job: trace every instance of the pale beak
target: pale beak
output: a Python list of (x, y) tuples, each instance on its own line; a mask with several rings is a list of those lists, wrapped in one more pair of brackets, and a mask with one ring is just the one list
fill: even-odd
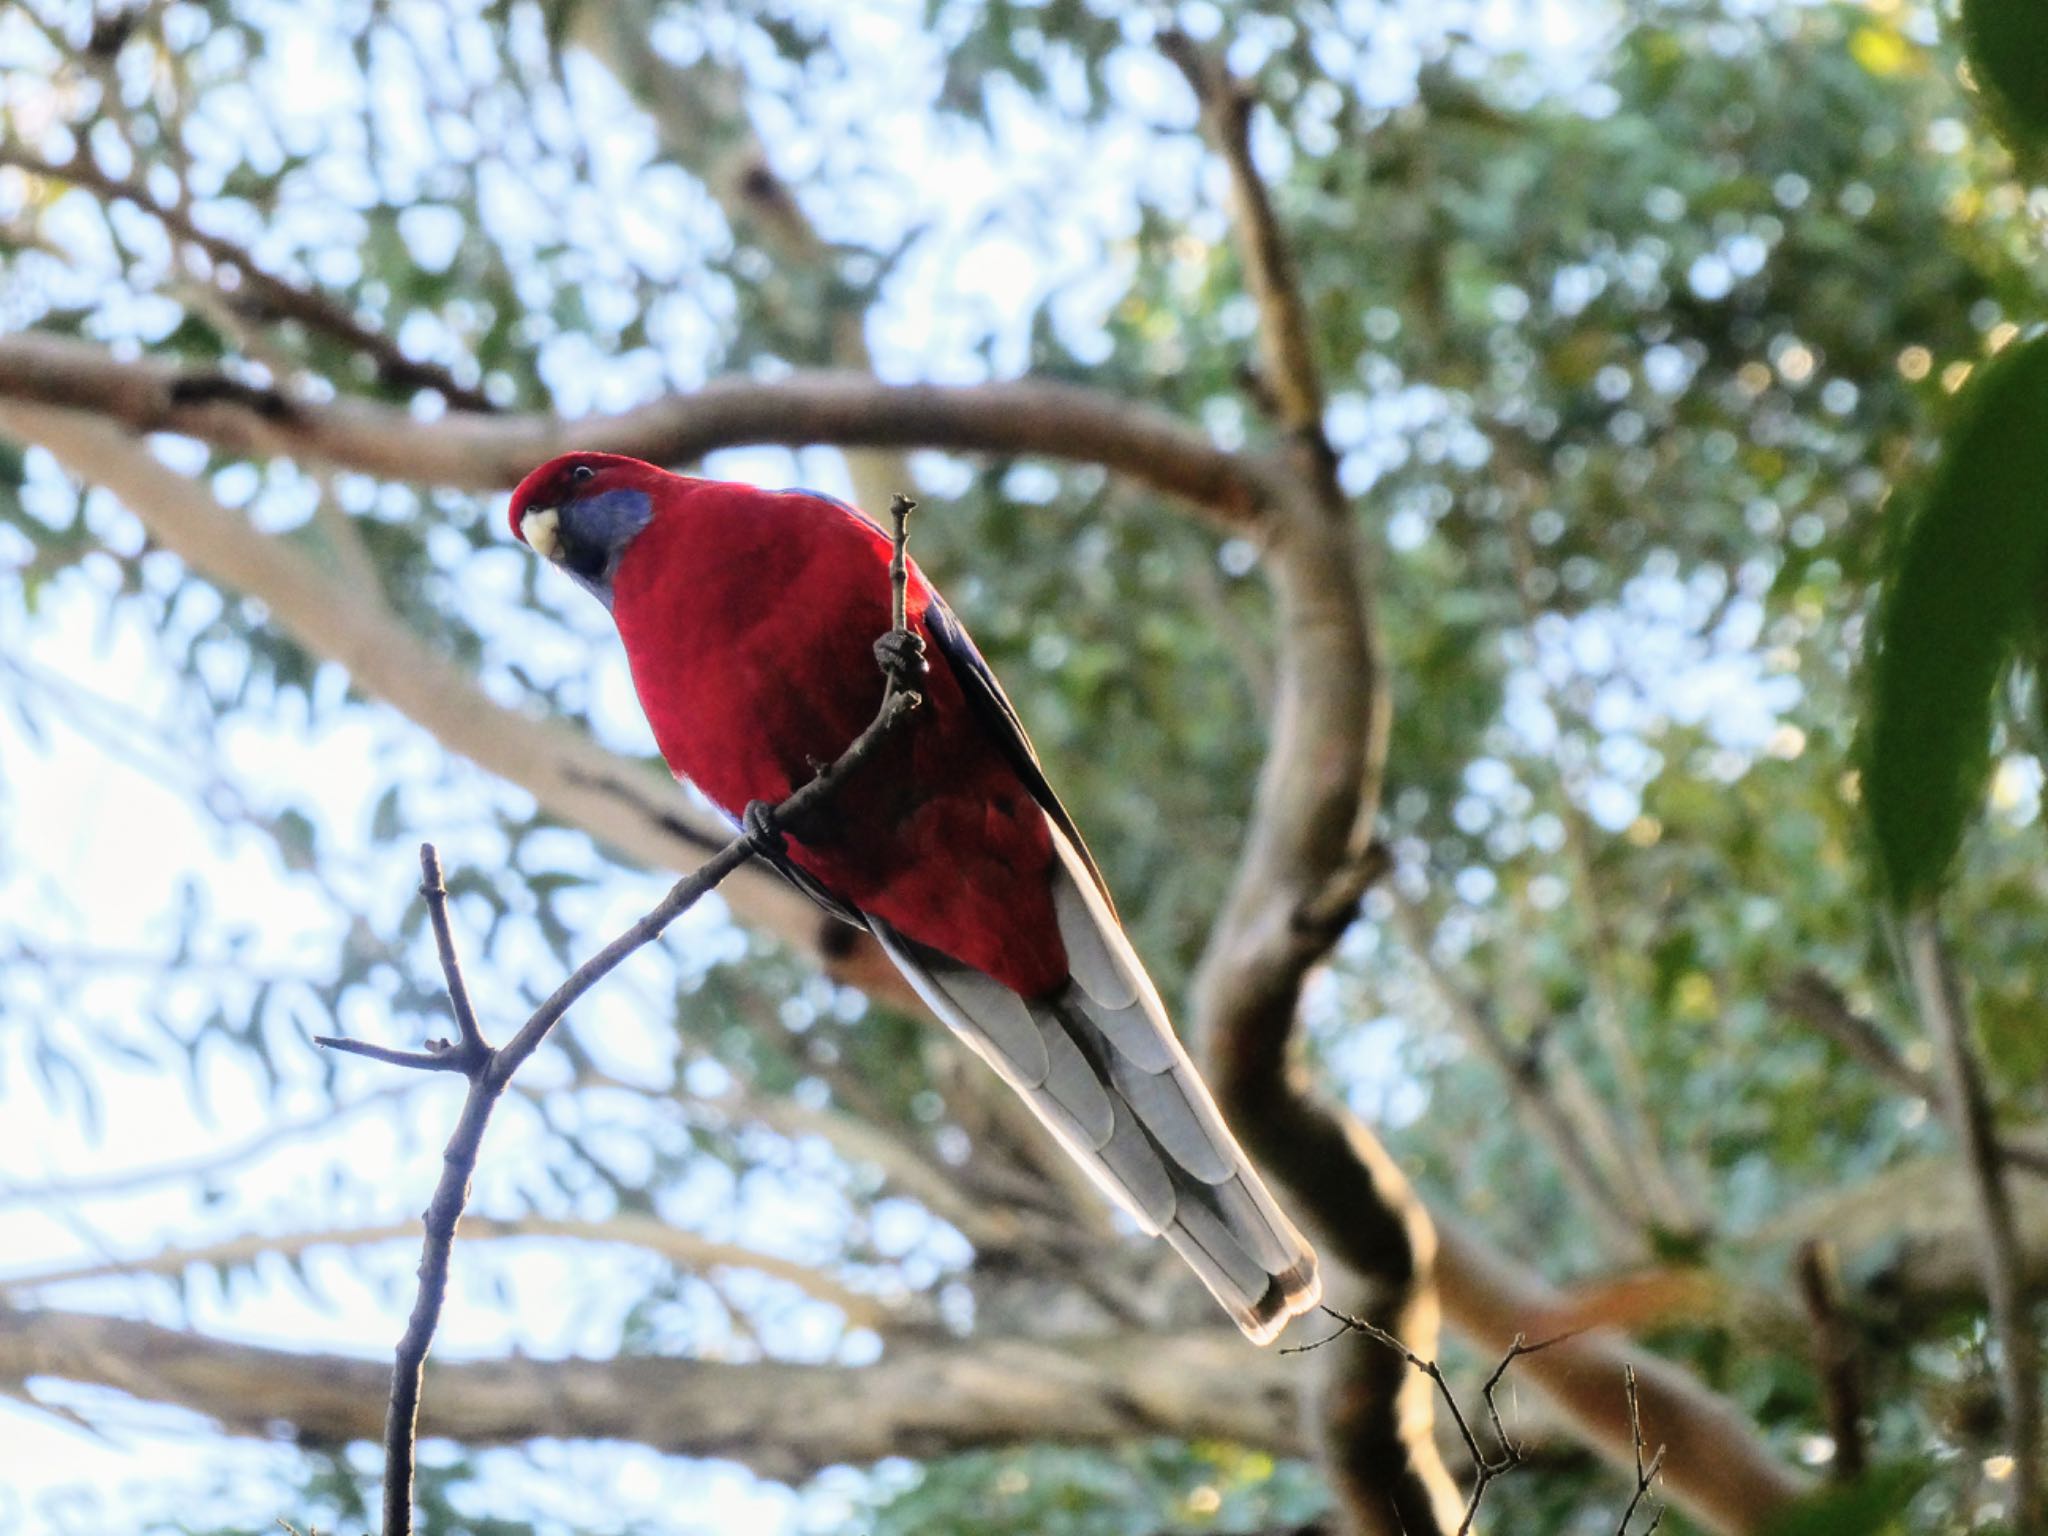
[(560, 532), (560, 513), (558, 508), (529, 509), (521, 518), (520, 529), (522, 536), (532, 549), (550, 562), (559, 562), (562, 554), (563, 543)]

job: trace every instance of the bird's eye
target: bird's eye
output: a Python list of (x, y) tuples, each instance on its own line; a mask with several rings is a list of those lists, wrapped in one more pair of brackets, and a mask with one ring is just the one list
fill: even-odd
[(586, 464), (578, 464), (570, 472), (570, 482), (579, 484), (587, 482), (595, 478), (597, 471), (593, 466)]

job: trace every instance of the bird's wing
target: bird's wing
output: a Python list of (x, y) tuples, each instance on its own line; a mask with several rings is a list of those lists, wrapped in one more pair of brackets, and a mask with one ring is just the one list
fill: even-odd
[(935, 647), (958, 682), (969, 705), (999, 747), (1006, 761), (1055, 825), (1064, 834), (1102, 900), (1114, 917), (1114, 901), (1077, 827), (1047, 779), (1015, 708), (989, 666), (944, 600), (934, 590), (925, 611), (925, 621)]
[[(1055, 850), (1054, 902), (1070, 972), (1066, 984), (1051, 995), (1029, 999), (868, 914), (864, 921), (930, 1008), (1005, 1079), (1108, 1196), (1147, 1232), (1165, 1237), (1249, 1337), (1262, 1345), (1321, 1298), (1315, 1253), (1277, 1204), (1224, 1123), (1119, 922), (1108, 890), (1073, 820), (1053, 790), (1008, 695), (942, 598), (931, 591), (923, 616), (934, 647), (959, 684), (970, 708), (1046, 816)], [(793, 868), (784, 872), (831, 911), (853, 909)], [(853, 518), (860, 515), (833, 498), (818, 497)]]
[(887, 952), (934, 1011), (1005, 1079), (1109, 1197), (1149, 1233), (1165, 1236), (1249, 1337), (1262, 1344), (1321, 1297), (1314, 1253), (1276, 1203), (1228, 1129), (1172, 1028), (1157, 994), (1075, 844), (1055, 825), (1055, 906), (1070, 965), (1068, 982), (1051, 996), (1026, 999), (990, 977), (911, 940), (871, 916), (868, 922)]

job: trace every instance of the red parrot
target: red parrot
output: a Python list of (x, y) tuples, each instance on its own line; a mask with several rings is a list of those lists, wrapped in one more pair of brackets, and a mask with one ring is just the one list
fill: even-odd
[[(842, 787), (815, 824), (758, 843), (778, 870), (833, 913), (872, 932), (929, 1007), (1010, 1084), (1102, 1189), (1147, 1232), (1164, 1236), (1252, 1340), (1263, 1344), (1320, 1298), (1315, 1256), (1235, 1141), (1177, 1037), (1073, 821), (1053, 792), (1008, 698), (956, 618), (912, 562), (907, 587), (907, 623), (933, 661), (918, 686), (926, 702)], [(816, 493), (684, 477), (624, 456), (576, 452), (538, 467), (517, 487), (509, 511), (514, 535), (569, 574), (610, 609), (626, 651), (638, 695), (666, 763), (736, 821), (757, 829), (758, 808), (780, 802), (843, 751), (875, 716), (885, 684), (875, 665), (891, 627), (888, 537), (849, 506)], [(917, 646), (896, 646), (895, 665), (917, 665)]]

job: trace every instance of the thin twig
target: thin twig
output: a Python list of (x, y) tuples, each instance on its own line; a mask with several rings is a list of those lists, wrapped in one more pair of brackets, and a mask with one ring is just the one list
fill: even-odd
[[(469, 1091), (443, 1155), (442, 1172), (424, 1216), (425, 1234), (415, 1302), (396, 1352), (385, 1429), (384, 1536), (411, 1536), (417, 1426), (424, 1363), (445, 1303), (452, 1249), (490, 1115), (517, 1069), (536, 1051), (571, 1005), (633, 952), (644, 946), (757, 853), (753, 836), (742, 833), (674, 886), (652, 910), (573, 972), (532, 1014), (504, 1047), (492, 1049), (476, 1021), (446, 914), (446, 891), (436, 850), (429, 844), (421, 847), (422, 885), (460, 1038), (455, 1044), (419, 1053), (322, 1036), (317, 1044), (406, 1068), (463, 1072)], [(801, 826), (876, 752), (885, 738), (923, 702), (920, 694), (902, 686), (885, 666), (888, 684), (874, 720), (834, 762), (784, 799), (770, 814), (773, 826)], [(908, 500), (899, 496), (891, 509), (896, 525), (891, 563), (893, 634), (902, 635)]]
[[(1627, 1536), (1628, 1526), (1661, 1470), (1666, 1448), (1661, 1444), (1646, 1464), (1636, 1377), (1633, 1365), (1624, 1365), (1624, 1376), (1635, 1463), (1635, 1488), (1616, 1529), (1616, 1536)], [(1661, 1525), (1664, 1509), (1661, 1504), (1654, 1509), (1650, 1522), (1640, 1536), (1650, 1536)]]
[[(1818, 971), (1803, 970), (1771, 993), (1772, 1003), (1819, 1031), (1853, 1058), (1907, 1094), (1942, 1112), (1944, 1108), (1941, 1080), (1907, 1062), (1875, 1022), (1855, 1011), (1835, 985)], [(2048, 1176), (2048, 1149), (2004, 1137), (1997, 1142), (2000, 1157), (2011, 1166), (2037, 1176)]]
[(1842, 1280), (1833, 1244), (1824, 1238), (1811, 1238), (1799, 1246), (1796, 1266), (1797, 1282), (1813, 1328), (1814, 1347), (1828, 1429), (1835, 1447), (1831, 1473), (1837, 1481), (1850, 1482), (1860, 1477), (1868, 1465), (1863, 1423), (1863, 1384), (1856, 1331), (1844, 1308)]
[[(1363, 1318), (1344, 1313), (1325, 1305), (1319, 1309), (1341, 1325), (1336, 1332), (1306, 1345), (1285, 1347), (1278, 1352), (1284, 1355), (1305, 1353), (1322, 1348), (1351, 1332), (1361, 1332), (1402, 1357), (1411, 1367), (1432, 1381), (1475, 1466), (1474, 1481), (1456, 1536), (1468, 1536), (1486, 1491), (1494, 1480), (1524, 1464), (1524, 1453), (1505, 1430), (1498, 1411), (1496, 1393), (1509, 1368), (1521, 1357), (1542, 1351), (1573, 1336), (1569, 1332), (1531, 1344), (1518, 1334), (1485, 1383), (1482, 1395), (1500, 1453), (1490, 1457), (1482, 1449), (1438, 1363), (1420, 1356), (1396, 1335)], [(1633, 1403), (1633, 1379), (1631, 1374), (1631, 1399)]]
[(239, 244), (198, 227), (182, 210), (161, 204), (146, 187), (106, 172), (83, 151), (62, 164), (49, 161), (16, 144), (0, 144), (0, 162), (41, 177), (69, 182), (106, 201), (129, 201), (159, 221), (173, 238), (200, 248), (216, 263), (233, 267), (241, 276), (245, 293), (228, 293), (230, 303), (251, 299), (257, 308), (325, 333), (374, 363), (379, 378), (396, 388), (433, 388), (454, 407), (473, 412), (495, 412), (496, 406), (478, 389), (461, 383), (443, 365), (410, 357), (391, 338), (357, 320), (347, 308), (324, 293), (289, 282), (264, 269)]
[(2040, 1371), (2038, 1341), (2031, 1328), (2024, 1287), (2024, 1258), (1990, 1105), (1958, 980), (1932, 908), (1925, 906), (1906, 917), (1901, 935), (1904, 964), (1923, 1022), (1934, 1039), (1942, 1068), (1945, 1115), (1961, 1146), (1964, 1167), (1977, 1210), (1981, 1261), (1990, 1321), (1998, 1343), (2000, 1385), (2014, 1462), (2012, 1528), (2020, 1536), (2040, 1531), (2042, 1518)]
[(1771, 991), (1770, 1003), (1822, 1034), (1851, 1058), (1911, 1096), (1938, 1105), (1941, 1086), (1934, 1076), (1909, 1064), (1875, 1022), (1855, 1010), (1840, 990), (1822, 972), (1805, 968)]
[(892, 496), (889, 510), (892, 526), (893, 549), (890, 567), (891, 600), (891, 627), (895, 634), (907, 633), (907, 521), (917, 502), (901, 493)]
[(447, 982), (450, 1005), (459, 1031), (460, 1049), (471, 1056), (489, 1050), (478, 1023), (459, 964), (447, 911), (448, 894), (437, 852), (431, 843), (425, 843), (420, 850), (422, 877), (420, 892), (426, 903), (442, 970)]
[(1393, 924), (1425, 980), (1458, 1031), (1499, 1073), (1529, 1126), (1549, 1148), (1566, 1183), (1610, 1250), (1632, 1255), (1642, 1252), (1642, 1237), (1623, 1196), (1602, 1167), (1554, 1090), (1544, 1051), (1536, 1040), (1522, 1046), (1510, 1040), (1489, 999), (1469, 991), (1440, 962), (1414, 905), (1396, 897)]

